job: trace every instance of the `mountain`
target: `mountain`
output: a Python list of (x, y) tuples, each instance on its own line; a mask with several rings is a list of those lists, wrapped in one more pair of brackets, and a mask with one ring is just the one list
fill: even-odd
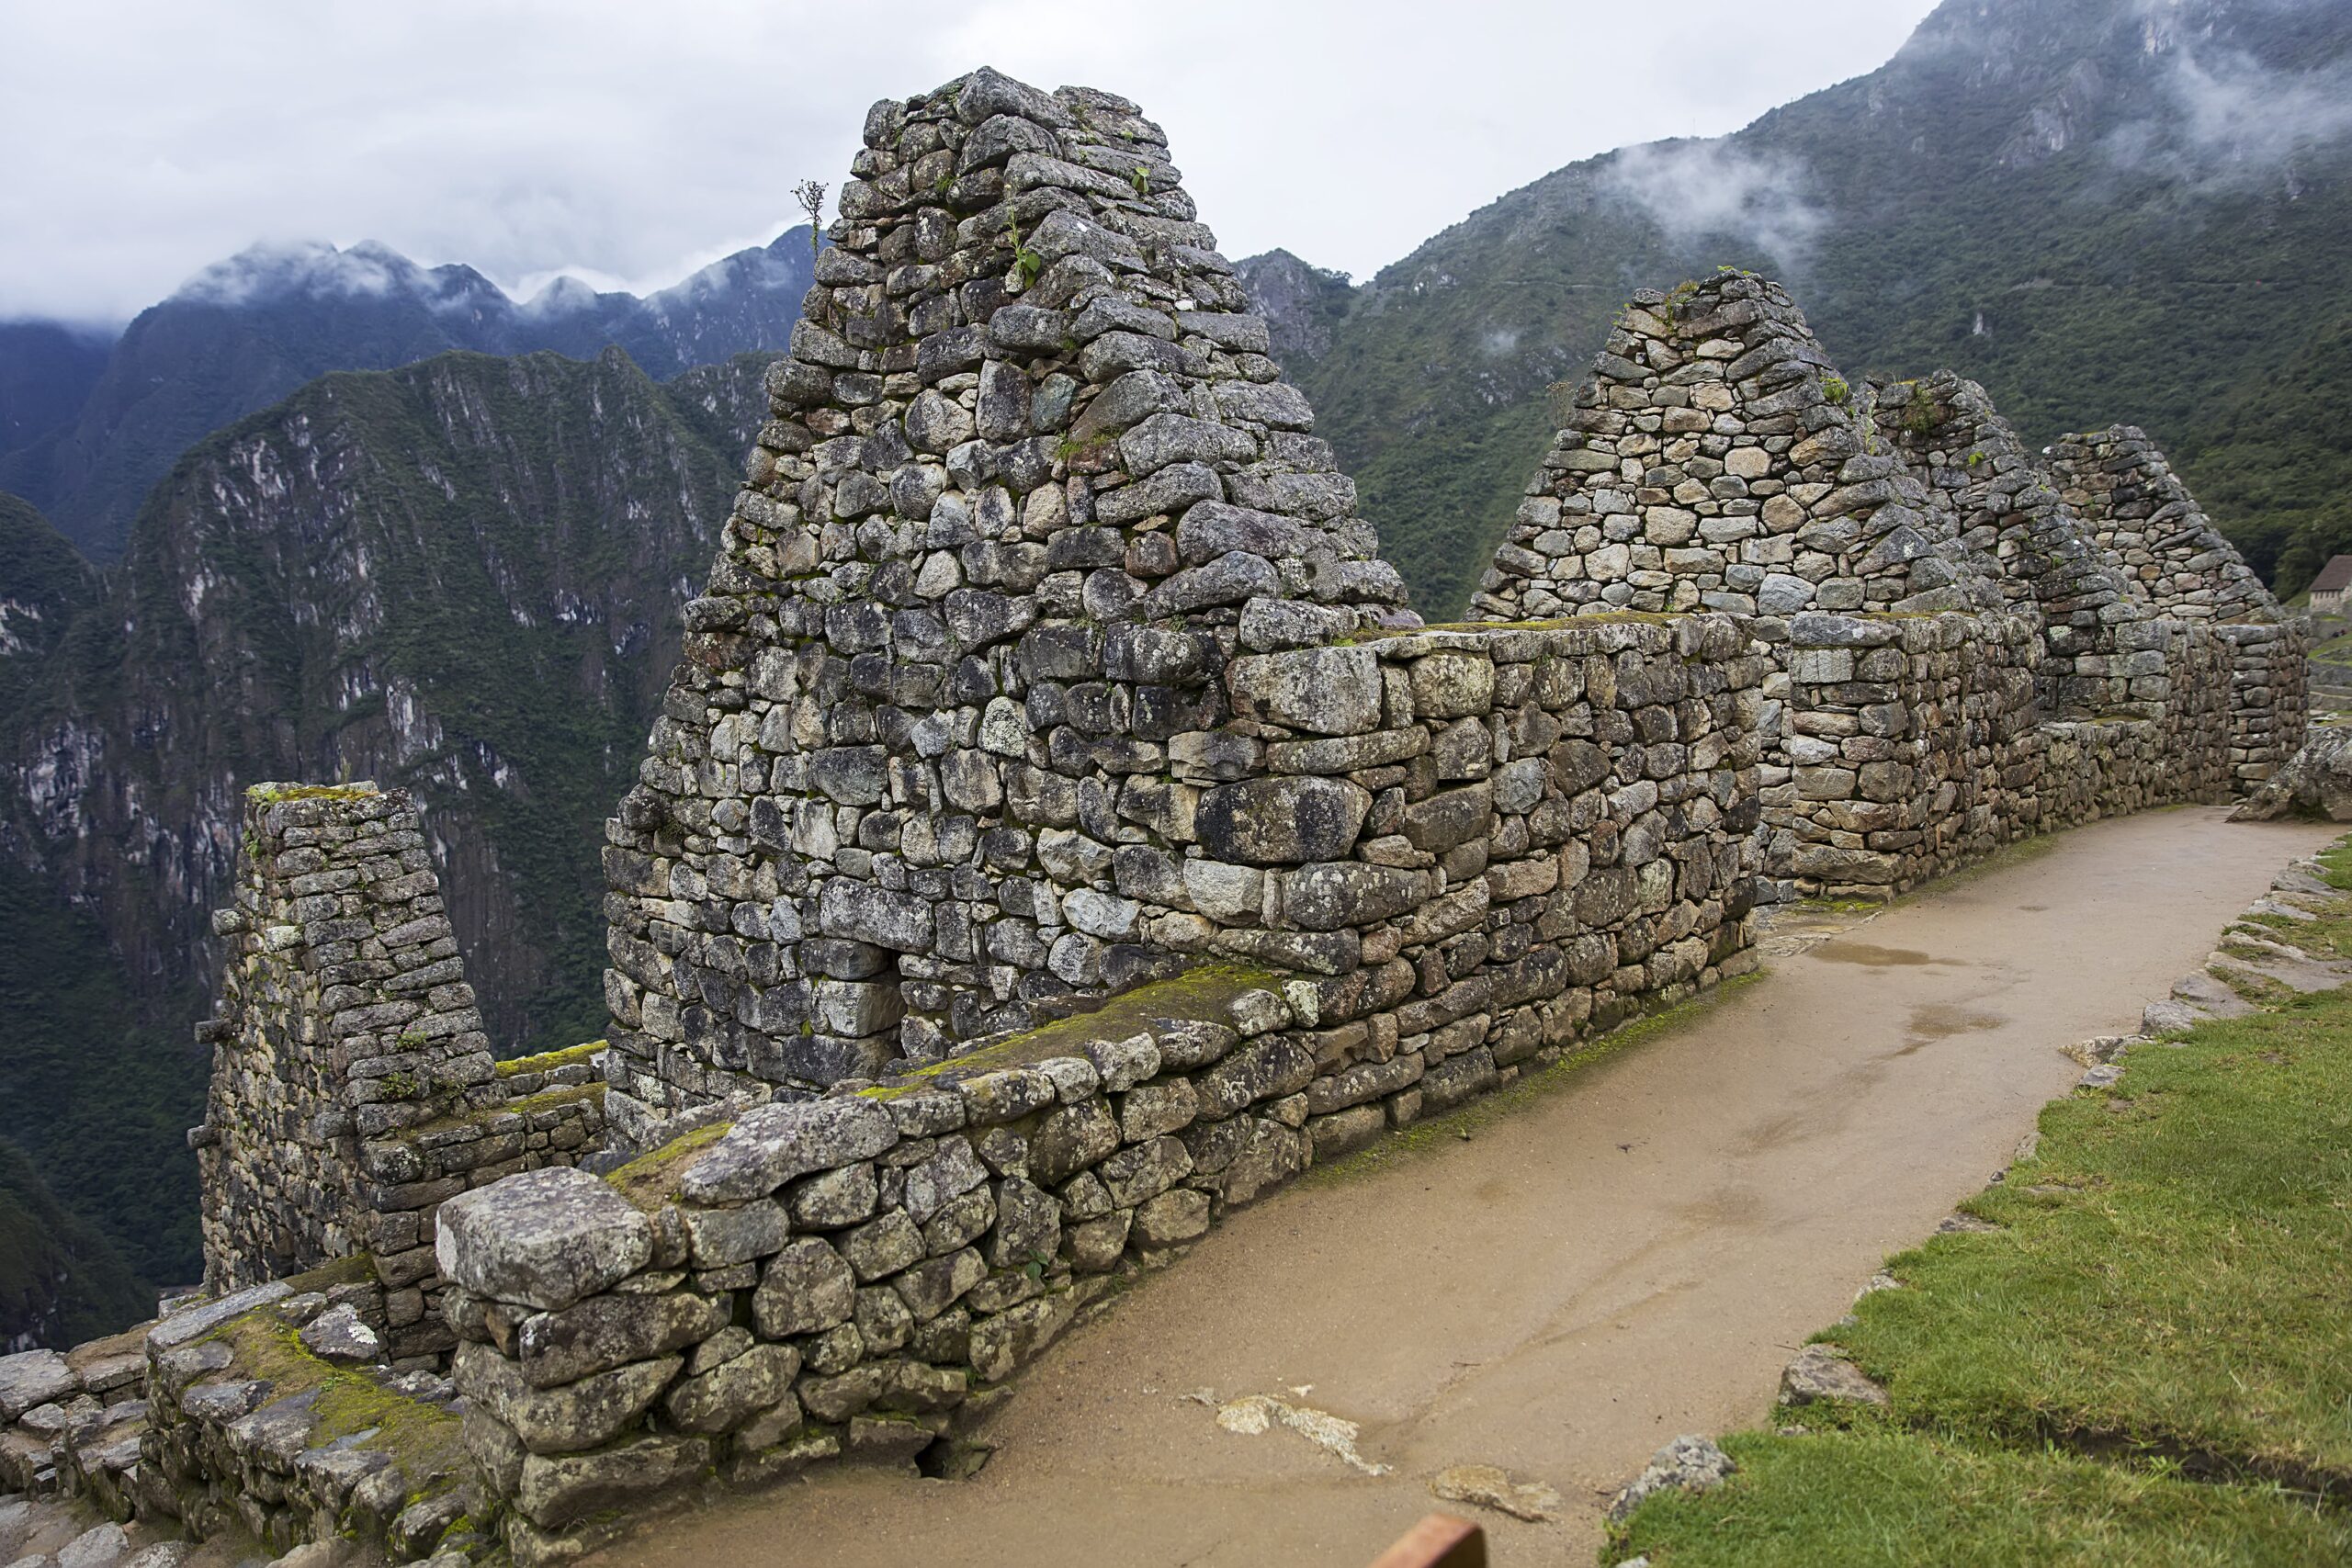
[[(196, 1278), (195, 1179), (181, 1132), (199, 1117), (207, 1061), (187, 1032), (206, 1006), (215, 961), (207, 918), (232, 870), (240, 790), (264, 779), (373, 778), (417, 790), (492, 1036), (515, 1050), (577, 1043), (603, 1027), (602, 821), (632, 778), (678, 647), (680, 608), (708, 570), (754, 429), (767, 415), (763, 355), (746, 355), (657, 382), (619, 349), (592, 359), (446, 354), (390, 371), (334, 373), (202, 440), (148, 494), (119, 564), (101, 578), (29, 506), (0, 498), (0, 624), (17, 635), (0, 649), (0, 987), (10, 1006), (0, 1137), (23, 1148), (60, 1202), (154, 1286)], [(7, 1273), (0, 1268), (0, 1338), (22, 1329), (6, 1317)]]
[(0, 321), (0, 455), (28, 446), (72, 423), (106, 368), (111, 337), (48, 321)]
[[(0, 487), (39, 505), (65, 536), (94, 560), (114, 560), (146, 493), (185, 450), (220, 426), (277, 401), (305, 383), (335, 370), (391, 368), (455, 349), (506, 355), (548, 350), (586, 359), (616, 344), (658, 380), (742, 353), (783, 350), (813, 269), (806, 226), (715, 263), (673, 288), (646, 296), (598, 291), (568, 277), (521, 303), (462, 264), (424, 268), (382, 244), (258, 246), (209, 268), (133, 321), (91, 376), (87, 358), (65, 359), (54, 328), (35, 323), (0, 329)], [(55, 415), (79, 375), (82, 391), (63, 418)], [(7, 423), (21, 400), (21, 439)]]
[(1912, 378), (1946, 366), (1981, 382), (2033, 441), (2122, 419), (2148, 427), (2256, 568), (2291, 594), (2352, 532), (2352, 6), (2324, 0), (1946, 0), (1882, 69), (1777, 108), (1730, 137), (1635, 146), (1565, 167), (1481, 209), (1337, 301), (1292, 257), (1260, 257), (1241, 265), (1295, 350), (1286, 357), (1426, 613), (1457, 614), (1552, 432), (1548, 384), (1581, 378), (1627, 293), (1737, 264), (1785, 279), (1846, 372)]
[(114, 1248), (82, 1220), (58, 1203), (29, 1158), (17, 1146), (0, 1140), (0, 1355), (47, 1345), (66, 1346), (98, 1337), (153, 1313), (155, 1294), (141, 1287)]

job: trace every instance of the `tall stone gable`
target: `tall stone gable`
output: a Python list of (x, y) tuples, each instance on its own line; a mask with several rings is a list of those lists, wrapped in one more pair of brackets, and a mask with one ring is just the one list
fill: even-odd
[(1193, 837), (1199, 789), (1244, 767), (1219, 673), (1236, 653), (1314, 646), (1376, 625), (1414, 623), (1303, 396), (1268, 356), (1268, 333), (1183, 190), (1160, 130), (1126, 99), (1080, 87), (1046, 94), (983, 69), (925, 96), (875, 106), (788, 356), (771, 372), (773, 403), (706, 594), (688, 604), (686, 643), (639, 777), (607, 827), (611, 1118), (624, 1139), (714, 1102), (820, 1088), (1037, 1021), (1063, 1005), (1167, 966), (1138, 896)]

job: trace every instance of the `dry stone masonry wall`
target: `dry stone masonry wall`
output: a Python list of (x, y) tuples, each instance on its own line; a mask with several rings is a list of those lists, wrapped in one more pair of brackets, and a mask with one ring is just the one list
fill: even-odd
[(2127, 578), (2139, 583), (2159, 613), (2174, 618), (2214, 623), (2233, 649), (2230, 724), (2233, 778), (2239, 793), (2252, 793), (2300, 748), (2307, 724), (2309, 625), (2287, 616), (2209, 519), (2143, 430), (2120, 424), (2098, 433), (2066, 436), (2052, 449), (2052, 474), (2101, 549)]
[(343, 786), (255, 785), (245, 795), (240, 877), (233, 901), (212, 922), (229, 948), (216, 1015), (198, 1031), (215, 1049), (206, 1122), (190, 1134), (198, 1148), (208, 1288), (238, 1290), (345, 1258), (368, 1257), (382, 1290), (392, 1355), (407, 1359), (446, 1353), (452, 1340), (434, 1304), (432, 1213), (441, 1199), (531, 1165), (571, 1162), (602, 1143), (601, 1089), (585, 1048), (521, 1062), (495, 1063), (429, 861), (416, 805), (408, 794), (361, 784)]
[(788, 357), (770, 376), (775, 402), (707, 594), (689, 605), (687, 648), (641, 775), (610, 826), (612, 1115), (628, 1137), (719, 1100), (817, 1089), (1050, 1018), (1066, 1001), (1156, 972), (1138, 901), (1112, 890), (1111, 857), (1128, 849), (1180, 858), (1201, 781), (1231, 770), (1221, 671), (1238, 653), (1322, 644), (1392, 619), (1404, 593), (1297, 392), (1266, 355), (1267, 333), (1183, 191), (1159, 130), (1124, 98), (1080, 88), (1047, 95), (984, 71), (923, 96), (876, 106)]
[(2013, 837), (2166, 801), (2217, 798), (2255, 785), (2301, 742), (2304, 632), (2287, 619), (2136, 430), (2068, 440), (2043, 465), (1973, 384), (1944, 372), (1922, 381), (1853, 388), (1838, 373), (1783, 290), (1767, 280), (1729, 272), (1667, 294), (1639, 294), (1608, 341), (1473, 604), (1487, 619), (1709, 608), (1741, 614), (1778, 660), (1763, 713), (1766, 896), (1898, 891)]
[(2301, 739), (2303, 641), (2135, 430), (2068, 439), (2044, 465), (1965, 380), (1849, 386), (1777, 284), (1739, 273), (1634, 299), (1543, 464), (1464, 626), (1422, 626), (1150, 124), (1130, 102), (1085, 88), (1046, 94), (986, 71), (875, 110), (741, 494), (639, 775), (606, 829), (610, 1042), (501, 1065), (482, 1032), (409, 798), (364, 785), (253, 791), (220, 1005), (202, 1156), (209, 1299), (114, 1343), (0, 1360), (0, 1469), (10, 1483), (283, 1543), (355, 1535), (405, 1561), (442, 1552), (567, 1561), (712, 1478), (755, 1483), (842, 1456), (954, 1465), (1012, 1373), (1106, 1292), (1314, 1166), (1557, 1061), (1601, 1031), (1750, 968), (1757, 902), (1820, 892), (1889, 897), (2026, 833), (2251, 786)]

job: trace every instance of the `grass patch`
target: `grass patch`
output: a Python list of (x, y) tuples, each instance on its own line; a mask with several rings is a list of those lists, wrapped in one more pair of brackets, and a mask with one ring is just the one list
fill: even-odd
[[(2265, 988), (2263, 1012), (2201, 1024), (2177, 1042), (2132, 1051), (2120, 1083), (2052, 1102), (2042, 1111), (2036, 1152), (1962, 1206), (1999, 1230), (1937, 1235), (1887, 1263), (1905, 1289), (1871, 1292), (1826, 1335), (1889, 1391), (1885, 1415), (1811, 1407), (1787, 1416), (1816, 1429), (1810, 1435), (1739, 1434), (1724, 1442), (1744, 1471), (1714, 1494), (1653, 1498), (1616, 1537), (1607, 1562), (1645, 1551), (1657, 1563), (2269, 1563), (2352, 1560), (2352, 987), (2299, 996)], [(2328, 884), (2352, 893), (2352, 838), (2321, 857)], [(2352, 921), (2352, 897), (2310, 899), (2325, 922)], [(2298, 945), (2312, 947), (2312, 923), (2290, 921)]]
[(2062, 1437), (2144, 1455), (2192, 1455), (2208, 1467), (2352, 1489), (2352, 998), (2332, 991), (2287, 1000), (2269, 1011), (2199, 1026), (2177, 1049), (2142, 1047), (2113, 1090), (2078, 1093), (2044, 1110), (2037, 1155), (1966, 1206), (2003, 1233), (1939, 1236), (1889, 1264), (1909, 1288), (1866, 1297), (1852, 1325), (1826, 1335), (1888, 1385), (1898, 1419), (2011, 1440)]
[(1866, 1428), (1790, 1438), (1746, 1433), (1724, 1442), (1742, 1470), (1711, 1494), (1662, 1493), (1639, 1509), (1623, 1540), (1603, 1561), (1645, 1552), (1658, 1568), (1905, 1568), (1928, 1562), (1947, 1568), (2168, 1566), (2343, 1562), (2352, 1551), (2352, 1520), (2300, 1505), (2266, 1487), (2204, 1484), (2047, 1451), (2002, 1451), (1902, 1432)]

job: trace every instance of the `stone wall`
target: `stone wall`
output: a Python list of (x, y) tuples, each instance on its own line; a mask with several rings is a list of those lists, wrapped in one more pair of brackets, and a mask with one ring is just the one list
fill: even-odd
[(2037, 701), (2043, 625), (2034, 614), (2014, 611), (1994, 615), (1877, 616), (1812, 614), (1792, 617), (1779, 648), (1781, 737), (1770, 753), (1787, 763), (1766, 769), (1767, 867), (1772, 897), (1887, 897), (1917, 886), (2019, 838), (2173, 802), (2225, 800), (2230, 789), (2227, 718), (2231, 648), (2211, 626), (2150, 619), (2114, 625), (2110, 653), (2079, 656), (2154, 671), (2128, 677), (2155, 717), (2041, 718)]
[(1656, 612), (1722, 611), (1784, 615), (1804, 610), (1923, 612), (2000, 607), (1995, 568), (1962, 540), (1955, 518), (1877, 438), (1870, 418), (1779, 284), (1736, 272), (1666, 293), (1641, 290), (1620, 320), (1535, 477), (1510, 533), (1471, 603), (1479, 619), (1507, 621), (1631, 609)]
[(612, 1115), (622, 1135), (644, 1143), (683, 1112), (821, 1087), (1049, 1019), (1076, 998), (1157, 973), (1160, 959), (1109, 886), (1111, 855), (1131, 847), (1177, 853), (1193, 784), (1229, 767), (1218, 671), (1238, 653), (1320, 644), (1383, 622), (1404, 597), (1304, 400), (1266, 355), (1267, 333), (1182, 190), (1159, 130), (1125, 100), (1081, 88), (1047, 95), (984, 71), (910, 100), (876, 105), (787, 359), (770, 375), (775, 403), (706, 594), (688, 605), (686, 649), (640, 775), (608, 828)]
[(2287, 615), (2209, 519), (2146, 434), (2133, 425), (2115, 425), (2099, 432), (2064, 436), (2050, 450), (2052, 478), (2111, 563), (2166, 617), (2220, 624), (2235, 654), (2231, 678), (2230, 735), (2233, 787), (2241, 794), (2252, 792), (2301, 746), (2308, 722), (2309, 624)]
[[(151, 1331), (141, 1410), (17, 1411), (0, 1459), (210, 1530), (232, 1515), (273, 1542), (355, 1531), (402, 1556), (503, 1543), (525, 1564), (572, 1556), (712, 1474), (754, 1482), (840, 1456), (954, 1459), (1007, 1377), (1118, 1280), (1169, 1261), (1224, 1216), (1314, 1166), (1555, 1062), (1600, 1032), (1747, 969), (1758, 897), (1892, 896), (2023, 835), (2170, 801), (2215, 799), (2262, 776), (2302, 728), (2301, 641), (2134, 432), (2074, 440), (2046, 469), (1965, 380), (1850, 387), (1777, 284), (1742, 273), (1635, 298), (1580, 393), (1463, 626), (1421, 626), (1165, 152), (1135, 105), (1087, 88), (1043, 94), (985, 71), (874, 112), (746, 479), (639, 776), (606, 829), (611, 1043), (494, 1064), (406, 797), (367, 787), (254, 791), (221, 1005), (203, 1153), (209, 1286), (251, 1288)], [(254, 1282), (340, 1258), (334, 1281)]]
[(215, 1049), (206, 1120), (190, 1136), (198, 1148), (207, 1287), (233, 1291), (355, 1255), (371, 1257), (382, 1289), (393, 1354), (410, 1359), (445, 1354), (451, 1341), (434, 1307), (432, 1211), (444, 1197), (532, 1165), (571, 1162), (601, 1143), (601, 1089), (586, 1047), (519, 1063), (495, 1063), (447, 920), (413, 798), (365, 783), (343, 786), (254, 785), (245, 795), (240, 874), (232, 903), (213, 919), (229, 949), (215, 1016), (198, 1031)]
[(2035, 618), (2042, 646), (2036, 680), (2041, 706), (2047, 715), (2157, 717), (2163, 709), (2162, 670), (2148, 668), (2146, 639), (2120, 630), (2154, 618), (2145, 591), (2104, 553), (2056, 489), (2052, 477), (1977, 385), (1945, 370), (1925, 379), (1866, 389), (1878, 439), (1903, 459), (1934, 499), (1953, 514), (1964, 543), (1998, 564), (1997, 583), (2010, 604)]

